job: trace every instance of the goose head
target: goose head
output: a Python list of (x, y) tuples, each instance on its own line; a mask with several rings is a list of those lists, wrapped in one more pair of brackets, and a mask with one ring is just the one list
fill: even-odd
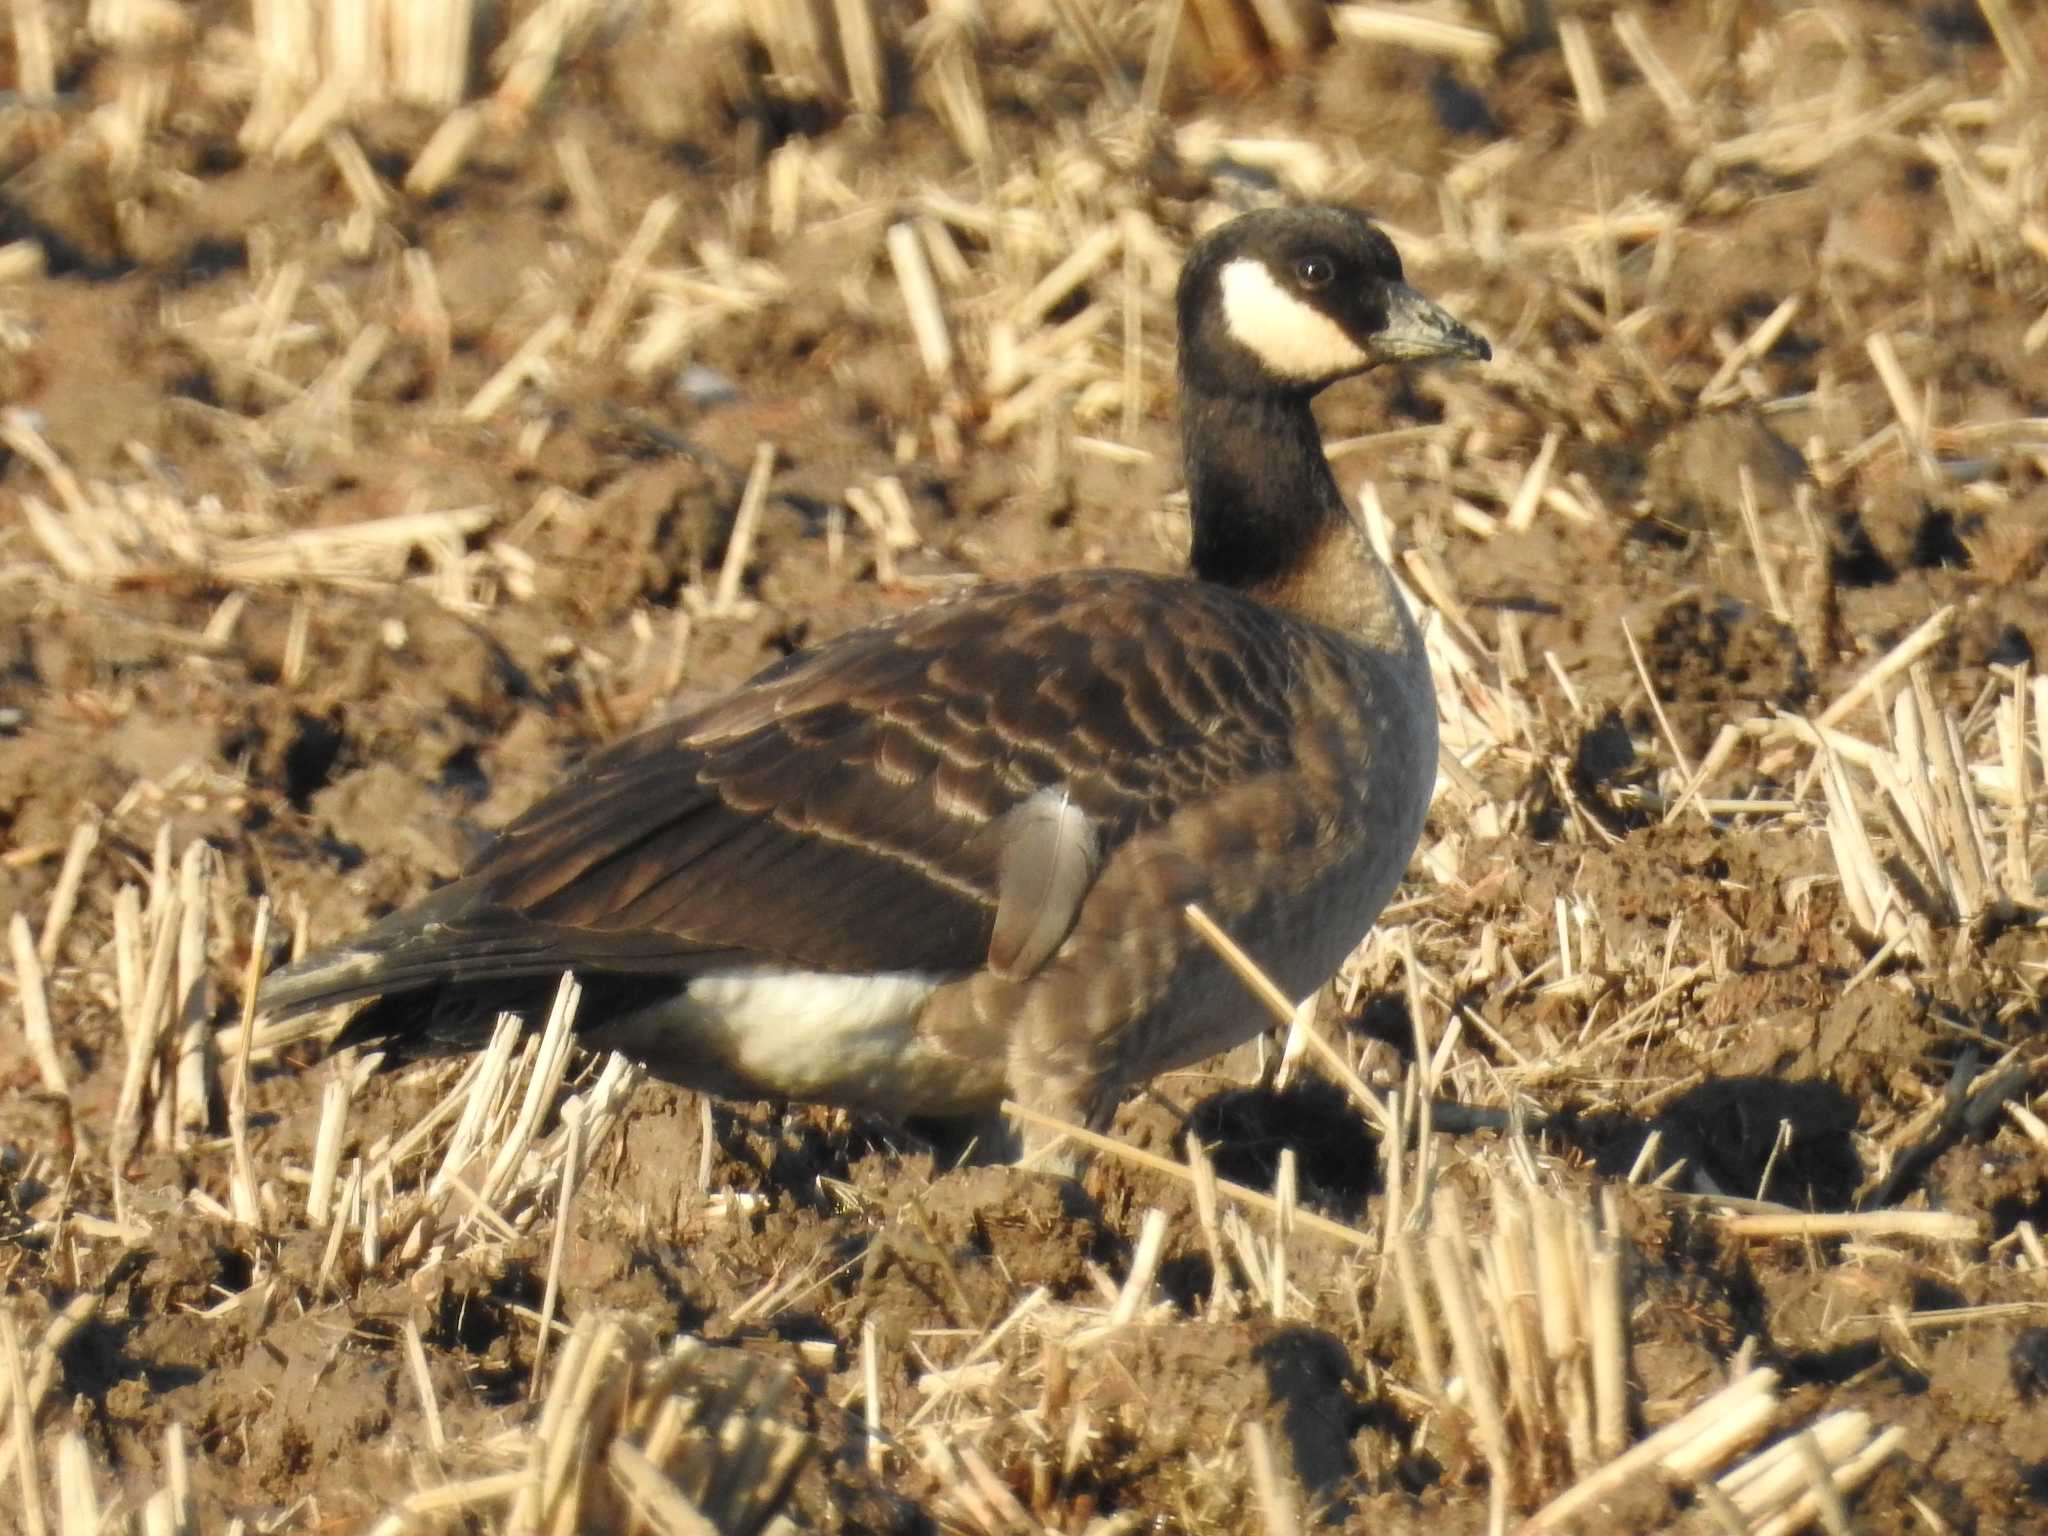
[(1485, 340), (1406, 284), (1399, 255), (1388, 237), (1363, 215), (1343, 207), (1314, 205), (1256, 211), (1231, 220), (1198, 242), (1185, 263), (1177, 294), (1182, 388), (1206, 396), (1313, 395), (1330, 384), (1383, 363), (1452, 358), (1489, 359), (1492, 351)]

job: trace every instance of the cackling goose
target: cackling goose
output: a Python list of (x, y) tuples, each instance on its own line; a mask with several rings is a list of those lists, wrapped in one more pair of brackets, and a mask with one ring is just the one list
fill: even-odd
[(501, 1009), (542, 1014), (558, 973), (573, 968), (585, 987), (580, 1033), (683, 1085), (720, 1094), (829, 1102), (893, 1116), (987, 1116), (1004, 1097), (1099, 1128), (1128, 1087), (1246, 1040), (1265, 1020), (1182, 917), (1199, 901), (1297, 997), (1325, 982), (1375, 921), (1418, 842), (1437, 767), (1436, 713), (1422, 641), (1401, 597), (1336, 488), (1309, 403), (1328, 384), (1388, 361), (1490, 357), (1488, 343), (1406, 285), (1391, 241), (1355, 211), (1317, 206), (1247, 213), (1197, 242), (1178, 285), (1180, 415), (1193, 530), (1186, 576), (1097, 569), (978, 589), (787, 658), (716, 703), (620, 740), (511, 824), (461, 878), (354, 938), (270, 976), (259, 1003), (276, 1022), (372, 996), (338, 1039), (414, 1052), (475, 1045)]

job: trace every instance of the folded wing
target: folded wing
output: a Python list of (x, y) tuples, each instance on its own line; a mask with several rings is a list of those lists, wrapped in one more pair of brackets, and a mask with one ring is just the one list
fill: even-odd
[(1101, 865), (1126, 838), (1216, 790), (1292, 763), (1289, 689), (1300, 663), (1298, 637), (1233, 592), (1127, 572), (1093, 572), (982, 590), (792, 657), (710, 707), (637, 734), (606, 750), (511, 825), (461, 879), (336, 950), (278, 974), (264, 991), (265, 1010), (285, 1015), (375, 994), (576, 969), (687, 976), (768, 962), (821, 972), (962, 974), (991, 963), (1006, 974), (1027, 974), (1056, 949)]

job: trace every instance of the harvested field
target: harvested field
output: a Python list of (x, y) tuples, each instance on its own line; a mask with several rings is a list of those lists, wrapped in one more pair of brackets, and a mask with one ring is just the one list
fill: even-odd
[[(15, 0), (0, 15), (0, 1247), (0, 1526), (42, 1531), (1257, 1532), (2003, 1533), (2048, 1527), (2048, 498), (2048, 23), (2022, 0), (1693, 0), (1550, 8), (1517, 0), (762, 0), (415, 1)], [(1270, 1035), (1130, 1099), (1078, 1190), (828, 1110), (704, 1101), (572, 1048), (575, 994), (479, 1056), (398, 1070), (267, 1046), (244, 1005), (262, 971), (425, 892), (590, 749), (802, 646), (973, 582), (1096, 563), (1174, 569), (1187, 540), (1173, 412), (1172, 281), (1188, 241), (1236, 209), (1289, 197), (1350, 201), (1386, 223), (1418, 284), (1493, 340), (1490, 367), (1372, 373), (1323, 401), (1331, 457), (1426, 619), (1449, 755), (1410, 884), (1325, 998), (1261, 997)]]

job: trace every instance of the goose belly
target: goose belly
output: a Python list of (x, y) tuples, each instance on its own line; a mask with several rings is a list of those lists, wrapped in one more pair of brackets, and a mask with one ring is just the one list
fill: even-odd
[[(1227, 884), (1217, 889), (1213, 912), (1285, 995), (1298, 1002), (1328, 982), (1368, 934), (1398, 887), (1423, 829), (1435, 781), (1436, 736), (1433, 699), (1413, 689), (1382, 691), (1413, 699), (1413, 709), (1390, 711), (1385, 733), (1405, 748), (1390, 758), (1366, 759), (1374, 771), (1347, 788), (1324, 823), (1344, 830), (1318, 846), (1313, 839), (1285, 863), (1302, 874), (1299, 883), (1256, 893), (1248, 901), (1232, 902)], [(1151, 1011), (1152, 1028), (1138, 1032), (1161, 1043), (1146, 1073), (1185, 1065), (1238, 1045), (1270, 1025), (1272, 1018), (1233, 974), (1198, 942), (1165, 999)]]
[[(1329, 981), (1370, 930), (1399, 883), (1404, 867), (1384, 847), (1335, 861), (1302, 887), (1267, 899), (1224, 925), (1285, 995), (1298, 1002)], [(1132, 1032), (1132, 1049), (1123, 1056), (1122, 1076), (1131, 1081), (1185, 1067), (1233, 1048), (1273, 1025), (1271, 1014), (1207, 946), (1196, 939), (1169, 987)]]
[(751, 967), (691, 979), (680, 992), (586, 1031), (588, 1044), (623, 1051), (670, 1081), (722, 1094), (812, 1100), (895, 1113), (944, 1113), (1001, 1097), (1001, 1063), (973, 1063), (936, 1049), (917, 1025), (924, 1006), (948, 978), (911, 971), (848, 975), (785, 968)]

